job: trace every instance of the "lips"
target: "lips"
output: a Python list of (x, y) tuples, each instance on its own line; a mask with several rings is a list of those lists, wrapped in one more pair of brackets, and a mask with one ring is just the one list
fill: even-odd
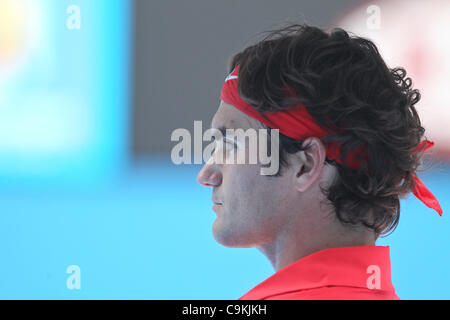
[(217, 212), (216, 210), (217, 210), (223, 206), (223, 202), (220, 200), (214, 197), (213, 196), (212, 201), (214, 204), (212, 208), (213, 210)]

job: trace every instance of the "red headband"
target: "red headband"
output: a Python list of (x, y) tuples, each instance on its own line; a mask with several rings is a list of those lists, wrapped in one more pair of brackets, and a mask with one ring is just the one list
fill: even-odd
[[(321, 139), (325, 136), (334, 132), (324, 129), (318, 125), (310, 115), (302, 104), (296, 104), (293, 108), (280, 112), (272, 112), (262, 115), (240, 97), (238, 90), (238, 78), (239, 66), (238, 64), (231, 74), (226, 78), (221, 93), (221, 100), (232, 105), (249, 116), (265, 124), (272, 129), (279, 129), (279, 132), (289, 137), (297, 140), (304, 139), (308, 137), (317, 137)], [(365, 146), (364, 145), (348, 153), (343, 164), (339, 158), (341, 147), (337, 142), (327, 143), (326, 141), (325, 145), (327, 157), (341, 164), (356, 170), (359, 169), (361, 160), (368, 160), (368, 156), (367, 152), (362, 152)], [(437, 211), (441, 216), (443, 211), (438, 201), (417, 176), (413, 173), (413, 176), (416, 186), (412, 193), (427, 206)], [(424, 140), (414, 149), (418, 152), (425, 151), (433, 146), (434, 142), (428, 140)]]

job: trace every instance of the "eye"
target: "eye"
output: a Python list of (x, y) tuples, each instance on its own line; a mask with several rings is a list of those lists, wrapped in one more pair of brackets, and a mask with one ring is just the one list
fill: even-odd
[(223, 141), (225, 142), (226, 146), (226, 148), (237, 148), (237, 145), (235, 141), (233, 140), (224, 138)]
[(221, 147), (224, 148), (226, 148), (227, 141), (225, 139), (219, 140), (214, 137), (213, 136), (212, 140), (214, 143), (212, 151), (213, 153), (218, 149)]
[(222, 140), (218, 140), (214, 138), (213, 141), (215, 142), (212, 150), (212, 154), (216, 153), (218, 149), (219, 150), (222, 150), (227, 154), (230, 150), (238, 148), (237, 147), (237, 145), (232, 141), (224, 137)]

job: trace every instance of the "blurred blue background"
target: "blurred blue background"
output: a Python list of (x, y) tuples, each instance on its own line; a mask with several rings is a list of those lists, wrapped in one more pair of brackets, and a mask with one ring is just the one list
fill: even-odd
[[(366, 1), (344, 1), (324, 8), (321, 1), (287, 1), (276, 6), (269, 1), (241, 3), (231, 0), (227, 4), (196, 0), (187, 5), (173, 1), (79, 0), (0, 0), (0, 51), (0, 260), (0, 299), (236, 299), (273, 273), (270, 263), (255, 249), (228, 249), (216, 243), (210, 232), (215, 215), (211, 208), (211, 191), (199, 185), (196, 180), (200, 165), (173, 165), (170, 158), (170, 132), (175, 128), (191, 129), (196, 118), (209, 122), (217, 107), (220, 87), (224, 77), (227, 58), (246, 44), (250, 37), (288, 18), (308, 17), (307, 21), (320, 25), (363, 5)], [(449, 299), (450, 276), (446, 270), (450, 262), (448, 222), (450, 167), (445, 149), (431, 159), (438, 164), (419, 176), (440, 201), (444, 214), (442, 218), (411, 195), (402, 202), (400, 224), (393, 234), (376, 244), (391, 246), (392, 279), (401, 299)], [(68, 290), (66, 269), (72, 265), (80, 266), (81, 289)], [(67, 24), (75, 12), (67, 10), (73, 4), (80, 9), (80, 28), (69, 29)], [(254, 14), (253, 20), (243, 19), (249, 12)], [(202, 40), (211, 46), (204, 51)]]

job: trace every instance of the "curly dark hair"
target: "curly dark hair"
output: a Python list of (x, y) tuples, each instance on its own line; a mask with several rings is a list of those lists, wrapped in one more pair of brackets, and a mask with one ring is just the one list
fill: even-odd
[[(412, 177), (421, 163), (421, 153), (414, 151), (422, 139), (425, 131), (414, 106), (420, 99), (420, 92), (412, 87), (412, 82), (402, 67), (391, 69), (386, 65), (374, 43), (370, 40), (352, 35), (340, 28), (333, 29), (328, 33), (316, 27), (300, 24), (293, 24), (271, 31), (259, 42), (232, 56), (229, 66), (229, 73), (239, 64), (238, 88), (241, 97), (261, 114), (283, 110), (291, 107), (295, 103), (302, 103), (318, 124), (327, 129), (340, 128), (344, 131), (323, 137), (322, 142), (337, 141), (342, 145), (341, 160), (345, 159), (347, 152), (364, 145), (369, 158), (369, 162), (362, 162), (359, 170), (352, 169), (327, 158), (327, 162), (337, 167), (338, 174), (332, 185), (322, 191), (333, 207), (339, 220), (345, 224), (357, 225), (361, 224), (374, 231), (377, 237), (393, 232), (399, 222), (400, 210), (400, 200), (413, 190), (415, 185)], [(303, 147), (304, 140), (295, 140), (280, 134), (280, 167), (287, 166), (286, 155), (309, 149), (309, 145)], [(296, 97), (286, 97), (286, 84), (295, 90)]]

